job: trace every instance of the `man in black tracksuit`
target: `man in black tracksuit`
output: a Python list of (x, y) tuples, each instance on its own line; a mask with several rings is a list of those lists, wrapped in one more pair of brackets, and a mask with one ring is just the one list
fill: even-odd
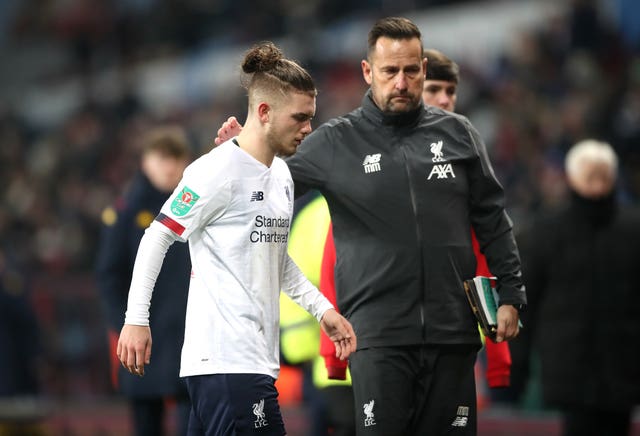
[(480, 342), (476, 323), (463, 290), (463, 280), (473, 278), (476, 268), (469, 229), (472, 225), (492, 272), (497, 276), (501, 305), (498, 313), (500, 341), (517, 336), (518, 311), (526, 302), (518, 252), (512, 232), (512, 224), (505, 211), (503, 191), (493, 172), (483, 141), (465, 117), (433, 107), (425, 107), (420, 100), (425, 72), (419, 29), (410, 21), (400, 18), (388, 18), (378, 21), (370, 31), (368, 59), (362, 61), (363, 75), (370, 87), (359, 109), (327, 122), (303, 141), (296, 154), (287, 160), (297, 189), (317, 188), (327, 199), (333, 224), (337, 258), (335, 277), (338, 306), (354, 327), (358, 337), (358, 350), (350, 359), (357, 415), (357, 435), (402, 435), (475, 434), (477, 420), (473, 367)]

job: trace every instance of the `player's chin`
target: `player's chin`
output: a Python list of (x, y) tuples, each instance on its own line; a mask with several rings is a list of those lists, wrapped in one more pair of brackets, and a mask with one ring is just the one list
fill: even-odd
[(279, 154), (282, 156), (290, 156), (296, 153), (297, 148), (301, 141), (294, 141), (293, 143), (286, 145), (282, 146)]

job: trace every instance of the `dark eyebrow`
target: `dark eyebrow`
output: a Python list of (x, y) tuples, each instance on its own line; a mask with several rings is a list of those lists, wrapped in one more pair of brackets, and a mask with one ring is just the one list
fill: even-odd
[(313, 114), (306, 113), (302, 112), (300, 112), (292, 114), (292, 118), (293, 118), (298, 121), (305, 121), (313, 119)]
[(415, 72), (420, 70), (421, 66), (418, 64), (411, 64), (400, 67), (402, 66), (394, 65), (384, 65), (380, 67), (380, 70), (384, 71), (393, 72), (404, 71)]

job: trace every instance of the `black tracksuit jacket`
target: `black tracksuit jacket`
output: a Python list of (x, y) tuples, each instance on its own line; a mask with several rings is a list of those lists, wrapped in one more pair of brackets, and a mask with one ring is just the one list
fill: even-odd
[(476, 262), (472, 248), (470, 228), (474, 228), (492, 273), (498, 277), (498, 291), (503, 304), (525, 304), (526, 298), (521, 276), (520, 261), (512, 230), (512, 224), (505, 210), (503, 190), (493, 171), (484, 145), (477, 132), (465, 117), (432, 107), (420, 106), (417, 110), (403, 114), (384, 114), (373, 102), (368, 91), (361, 106), (347, 115), (330, 120), (306, 138), (293, 156), (286, 160), (298, 189), (316, 188), (326, 197), (333, 222), (337, 261), (335, 274), (338, 308), (351, 322), (358, 337), (358, 348), (428, 344), (480, 344), (477, 325), (463, 289), (463, 280), (475, 276)]

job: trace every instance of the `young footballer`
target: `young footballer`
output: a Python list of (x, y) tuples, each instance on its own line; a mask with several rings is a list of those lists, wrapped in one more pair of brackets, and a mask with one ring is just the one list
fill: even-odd
[(311, 120), (315, 113), (316, 88), (310, 75), (296, 63), (283, 57), (282, 52), (271, 43), (262, 43), (248, 51), (242, 64), (248, 96), (248, 114), (244, 129), (239, 136), (218, 146), (188, 167), (181, 182), (146, 232), (140, 244), (134, 268), (125, 321), (118, 346), (119, 360), (131, 372), (142, 376), (151, 356), (151, 334), (148, 319), (153, 287), (166, 250), (174, 241), (189, 242), (192, 265), (180, 375), (185, 378), (192, 403), (189, 435), (254, 434), (285, 435), (274, 383), (279, 371), (279, 291), (283, 291), (318, 319), (322, 328), (336, 344), (336, 355), (344, 360), (356, 347), (356, 337), (350, 323), (335, 311), (332, 305), (303, 275), (287, 254), (287, 243), (293, 207), (293, 182), (287, 166), (279, 156), (290, 156), (311, 130)]

